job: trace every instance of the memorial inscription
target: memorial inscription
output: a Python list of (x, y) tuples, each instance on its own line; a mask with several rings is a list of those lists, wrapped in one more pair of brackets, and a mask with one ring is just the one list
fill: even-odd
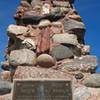
[(12, 100), (72, 100), (72, 85), (71, 81), (65, 80), (15, 80), (14, 85), (13, 93), (13, 97)]

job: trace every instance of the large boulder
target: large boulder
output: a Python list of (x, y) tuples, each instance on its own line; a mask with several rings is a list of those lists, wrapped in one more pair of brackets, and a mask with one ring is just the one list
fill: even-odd
[[(23, 16), (21, 19), (23, 24), (38, 24), (40, 22), (40, 20), (44, 19), (42, 18), (42, 16), (40, 16), (34, 13), (33, 14), (30, 14), (31, 12), (27, 12), (28, 13)], [(29, 14), (29, 15), (28, 15)]]
[(55, 43), (62, 43), (67, 44), (78, 45), (77, 36), (73, 34), (64, 33), (62, 34), (55, 34), (52, 38)]
[(26, 49), (21, 49), (19, 50), (15, 50), (11, 51), (10, 55), (9, 60), (10, 65), (14, 66), (23, 65), (30, 65), (28, 66), (33, 65), (36, 63), (36, 55), (33, 51)]
[(37, 59), (37, 64), (42, 67), (48, 67), (46, 68), (54, 66), (56, 62), (53, 57), (47, 54), (41, 54)]
[(60, 67), (63, 69), (61, 70), (75, 71), (89, 72), (94, 72), (97, 66), (98, 62), (97, 63), (97, 58), (94, 56), (86, 55), (88, 56), (84, 56), (76, 58), (71, 60), (66, 60)]
[(53, 47), (51, 53), (51, 55), (55, 57), (57, 59), (55, 60), (60, 60), (73, 57), (74, 54), (73, 53), (67, 46), (61, 45), (56, 45), (58, 46)]
[(14, 25), (13, 24), (9, 26), (7, 30), (8, 36), (12, 36), (23, 35), (27, 34), (29, 32), (29, 28), (22, 26), (20, 26)]
[[(83, 22), (79, 22), (75, 20), (71, 19), (68, 19), (63, 21), (65, 31), (78, 30), (82, 30), (82, 34), (85, 30), (85, 24), (84, 26)], [(81, 33), (80, 32), (80, 34), (81, 34)]]
[(84, 84), (88, 87), (100, 88), (100, 73), (95, 73), (97, 74), (92, 74), (89, 76), (84, 80)]

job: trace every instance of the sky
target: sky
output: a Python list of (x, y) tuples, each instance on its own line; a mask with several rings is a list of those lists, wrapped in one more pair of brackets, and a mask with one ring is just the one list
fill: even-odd
[[(98, 65), (97, 72), (100, 72), (100, 43), (99, 45), (100, 41), (100, 24), (99, 26), (100, 22), (100, 0), (75, 0), (75, 4), (74, 2), (75, 7), (79, 14), (82, 18), (84, 23), (85, 23), (86, 29), (87, 29), (85, 35), (85, 43), (91, 46), (91, 55), (93, 55), (97, 56), (99, 64)], [(11, 24), (14, 24), (15, 22), (13, 18), (14, 13), (15, 14), (17, 6), (19, 5), (20, 0), (1, 0), (0, 5), (0, 62), (4, 60), (4, 51), (7, 45), (8, 38), (6, 34), (7, 27)]]

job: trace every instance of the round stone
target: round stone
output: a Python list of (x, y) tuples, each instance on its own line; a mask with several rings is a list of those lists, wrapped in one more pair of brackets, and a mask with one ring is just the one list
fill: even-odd
[(46, 68), (54, 66), (56, 62), (53, 58), (53, 57), (47, 54), (41, 54), (37, 59), (37, 64), (42, 67), (48, 67)]

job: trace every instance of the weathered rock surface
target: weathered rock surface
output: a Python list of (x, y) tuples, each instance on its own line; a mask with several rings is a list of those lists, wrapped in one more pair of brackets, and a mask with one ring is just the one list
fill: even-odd
[(42, 67), (46, 67), (46, 68), (54, 66), (56, 62), (53, 57), (47, 54), (41, 54), (37, 59), (37, 64)]
[(63, 72), (59, 70), (55, 70), (51, 68), (46, 69), (48, 68), (36, 67), (32, 66), (34, 67), (23, 66), (25, 67), (21, 66), (18, 66), (18, 67), (14, 75), (14, 79), (23, 79), (36, 78), (51, 78), (49, 79), (56, 78), (61, 78), (61, 79), (65, 78), (70, 80), (72, 77), (68, 77), (71, 75), (67, 75), (69, 74)]
[(66, 46), (62, 45), (57, 45), (59, 46), (56, 46), (52, 49), (51, 54), (51, 55), (57, 59), (57, 60), (61, 60), (66, 58), (70, 58), (74, 56), (73, 52)]
[[(64, 27), (65, 31), (69, 31), (74, 30), (72, 31), (76, 30), (80, 30), (85, 31), (85, 27), (83, 23), (81, 22), (80, 22), (70, 19), (66, 20), (64, 22)], [(80, 33), (81, 34), (84, 32)]]
[(55, 43), (62, 43), (67, 44), (78, 45), (77, 36), (73, 34), (64, 33), (62, 34), (55, 34), (52, 38)]
[(66, 44), (63, 44), (66, 46), (69, 48), (71, 48), (69, 49), (73, 52), (74, 56), (80, 57), (81, 55), (81, 51), (80, 47), (73, 45), (68, 44), (70, 45)]
[(14, 66), (23, 65), (30, 65), (28, 66), (33, 65), (36, 63), (36, 55), (33, 51), (26, 49), (21, 49), (19, 50), (15, 50), (10, 53), (9, 61), (10, 65)]
[(84, 84), (88, 87), (100, 88), (100, 73), (97, 73), (93, 74), (89, 76), (84, 80)]
[(28, 33), (29, 31), (29, 29), (27, 27), (14, 25), (10, 25), (7, 30), (8, 32), (9, 37), (10, 36), (15, 36), (20, 35), (24, 34), (23, 35)]
[(0, 80), (0, 95), (2, 95), (7, 94), (11, 92), (11, 87), (12, 89), (11, 83), (6, 81)]
[(74, 89), (74, 95), (73, 93), (74, 97), (74, 100), (100, 100), (100, 89), (93, 88), (89, 88), (84, 86), (79, 86), (79, 87)]
[(80, 71), (87, 72), (89, 71), (90, 72), (94, 71), (97, 66), (98, 62), (97, 64), (97, 58), (94, 56), (86, 55), (88, 56), (85, 56), (77, 58), (70, 60), (66, 60), (65, 63), (64, 61), (62, 65), (59, 66), (63, 69), (62, 70), (76, 71)]

